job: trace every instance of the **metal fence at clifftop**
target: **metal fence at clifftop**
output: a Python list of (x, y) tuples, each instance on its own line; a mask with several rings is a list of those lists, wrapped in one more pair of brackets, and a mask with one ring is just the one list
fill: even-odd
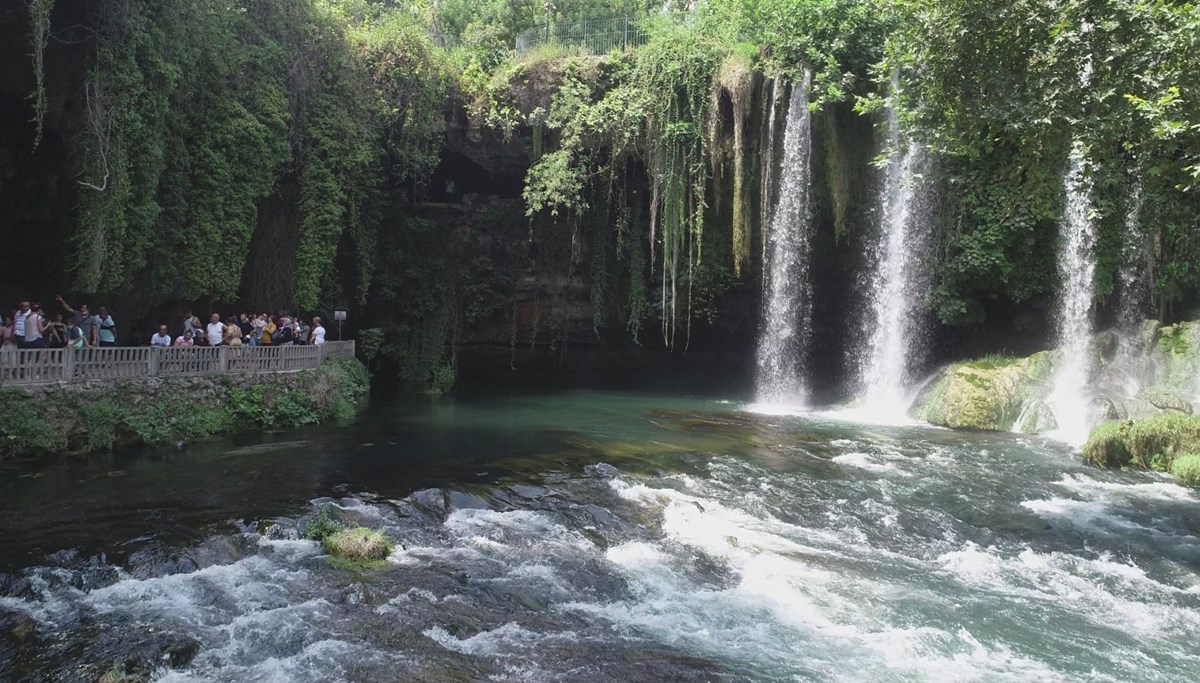
[(532, 48), (543, 45), (556, 45), (568, 47), (580, 47), (591, 54), (606, 54), (614, 50), (624, 50), (639, 46), (646, 42), (646, 35), (635, 20), (628, 17), (592, 20), (566, 24), (549, 24), (525, 30), (517, 36), (515, 48), (518, 56), (524, 57)]
[(327, 358), (344, 357), (353, 358), (355, 354), (355, 341), (326, 342), (322, 345), (187, 347), (146, 347), (23, 349), (0, 352), (0, 385), (16, 385), (148, 377), (181, 377), (217, 374), (249, 374), (286, 372), (318, 368)]

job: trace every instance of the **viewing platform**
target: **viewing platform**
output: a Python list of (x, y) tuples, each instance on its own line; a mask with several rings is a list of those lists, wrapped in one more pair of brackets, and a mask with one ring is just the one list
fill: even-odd
[(0, 386), (43, 384), (88, 380), (111, 380), (128, 378), (201, 376), (219, 374), (231, 375), (291, 372), (317, 368), (328, 358), (353, 358), (355, 354), (355, 340), (324, 343), (320, 345), (185, 347), (139, 347), (31, 349), (12, 350), (0, 353)]

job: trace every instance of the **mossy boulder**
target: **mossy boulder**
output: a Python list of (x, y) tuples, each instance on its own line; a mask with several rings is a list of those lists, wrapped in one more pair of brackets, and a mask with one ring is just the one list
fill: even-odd
[(322, 547), (330, 554), (338, 558), (361, 564), (376, 562), (386, 559), (392, 550), (393, 545), (382, 532), (364, 527), (355, 527), (335, 532), (325, 537), (322, 541)]
[(1200, 416), (1173, 413), (1161, 415), (1145, 420), (1131, 420), (1103, 423), (1092, 431), (1082, 450), (1085, 461), (1093, 465), (1103, 467), (1119, 467), (1130, 466), (1163, 471), (1172, 470), (1172, 463), (1185, 453), (1200, 453)]
[[(1037, 395), (1037, 389), (1053, 373), (1054, 353), (1042, 352), (1024, 359), (993, 357), (951, 365), (941, 371), (916, 400), (913, 411), (914, 415), (933, 424), (958, 429), (1005, 431), (1013, 428), (1027, 402)], [(1040, 412), (1032, 417), (1042, 428), (1049, 417), (1047, 412)]]

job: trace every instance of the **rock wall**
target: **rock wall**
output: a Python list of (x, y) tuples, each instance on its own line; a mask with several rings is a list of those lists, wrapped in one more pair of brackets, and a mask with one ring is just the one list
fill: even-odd
[(264, 428), (288, 428), (351, 416), (363, 402), (369, 386), (366, 369), (355, 359), (331, 359), (315, 370), (255, 375), (217, 375), (181, 378), (130, 378), (1, 388), (0, 393), (0, 459), (58, 452), (82, 453), (133, 444), (172, 445), (217, 434)]

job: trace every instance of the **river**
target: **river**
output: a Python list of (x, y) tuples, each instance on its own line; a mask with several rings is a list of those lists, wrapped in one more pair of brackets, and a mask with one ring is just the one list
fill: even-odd
[[(353, 424), (5, 468), (0, 508), (0, 680), (80, 681), (123, 669), (159, 681), (1190, 681), (1200, 679), (1200, 515), (1196, 494), (1159, 475), (1090, 469), (1066, 446), (1013, 434), (968, 434), (918, 426), (871, 426), (819, 415), (771, 416), (748, 412), (740, 401), (702, 392), (689, 396), (627, 391), (533, 390), (478, 392), (449, 400), (377, 405)], [(316, 543), (297, 539), (298, 520), (319, 505), (336, 505), (340, 516), (384, 531), (399, 544), (383, 569), (358, 572), (333, 566)]]

